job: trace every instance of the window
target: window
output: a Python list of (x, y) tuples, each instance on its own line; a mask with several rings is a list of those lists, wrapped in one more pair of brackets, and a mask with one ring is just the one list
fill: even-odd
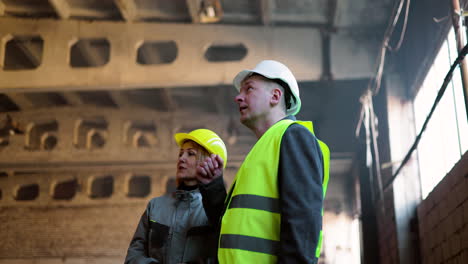
[[(468, 125), (460, 70), (457, 68), (454, 72), (453, 78), (430, 120), (418, 146), (419, 165), (421, 178), (423, 200), (451, 169), (460, 158), (468, 149)], [(452, 29), (439, 51), (414, 101), (414, 106), (416, 131), (419, 132), (433, 104), (439, 90), (448, 71), (458, 55), (455, 36), (453, 29)]]

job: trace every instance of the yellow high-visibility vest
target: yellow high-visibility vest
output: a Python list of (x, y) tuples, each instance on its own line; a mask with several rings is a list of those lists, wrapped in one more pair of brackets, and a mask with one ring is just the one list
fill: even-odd
[[(267, 263), (276, 263), (280, 237), (280, 223), (281, 219), (278, 188), (278, 170), (281, 140), (287, 128), (292, 124), (296, 123), (302, 125), (314, 135), (312, 122), (287, 120), (281, 120), (267, 130), (258, 141), (246, 157), (237, 174), (232, 185), (234, 188), (230, 191), (231, 195), (227, 197), (227, 210), (222, 218), (218, 252), (219, 263), (252, 263), (256, 264)], [(317, 139), (323, 156), (323, 197), (325, 197), (329, 175), (330, 152), (326, 144)], [(321, 230), (317, 248), (313, 249), (317, 258), (320, 254), (322, 241), (322, 232)]]

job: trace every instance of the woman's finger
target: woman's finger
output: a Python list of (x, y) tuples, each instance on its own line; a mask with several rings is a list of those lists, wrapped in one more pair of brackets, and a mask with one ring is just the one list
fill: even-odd
[(219, 168), (223, 168), (224, 162), (222, 158), (218, 155), (216, 155), (215, 159), (217, 162), (219, 166)]
[(218, 155), (214, 154), (211, 154), (211, 160), (213, 164), (213, 166), (216, 170), (219, 166), (218, 161), (217, 162), (216, 156)]
[(207, 177), (211, 177), (209, 178), (213, 177), (212, 172), (209, 167), (208, 163), (206, 162), (204, 162), (203, 165), (203, 167), (207, 174)]
[(214, 169), (215, 168), (213, 162), (211, 158), (207, 158), (206, 164), (207, 162), (208, 168), (210, 169), (211, 173)]
[(198, 175), (196, 176), (200, 176), (205, 177), (207, 176), (207, 173), (203, 167), (199, 165), (198, 167), (197, 165), (197, 169)]

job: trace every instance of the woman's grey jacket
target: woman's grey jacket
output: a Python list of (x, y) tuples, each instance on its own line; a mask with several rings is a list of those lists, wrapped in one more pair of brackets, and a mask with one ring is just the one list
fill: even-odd
[(141, 218), (128, 249), (125, 264), (145, 264), (162, 263), (166, 264), (185, 263), (214, 263), (216, 259), (216, 235), (214, 230), (210, 226), (201, 201), (201, 195), (198, 189), (189, 191), (185, 190), (178, 190), (172, 194), (154, 198), (149, 202), (147, 207)]

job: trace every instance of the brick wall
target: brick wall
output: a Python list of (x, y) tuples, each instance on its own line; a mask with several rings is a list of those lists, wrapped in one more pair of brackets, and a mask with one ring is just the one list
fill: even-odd
[(379, 248), (380, 264), (395, 264), (399, 263), (398, 247), (396, 227), (394, 206), (393, 197), (393, 189), (391, 189), (386, 192), (384, 198), (384, 202), (380, 201), (377, 207), (376, 212), (377, 217), (379, 234), (378, 233), (379, 241)]
[(422, 264), (438, 264), (442, 263), (457, 264), (463, 264), (468, 263), (468, 151), (462, 158), (419, 206), (417, 211), (419, 223), (420, 249), (421, 251)]

